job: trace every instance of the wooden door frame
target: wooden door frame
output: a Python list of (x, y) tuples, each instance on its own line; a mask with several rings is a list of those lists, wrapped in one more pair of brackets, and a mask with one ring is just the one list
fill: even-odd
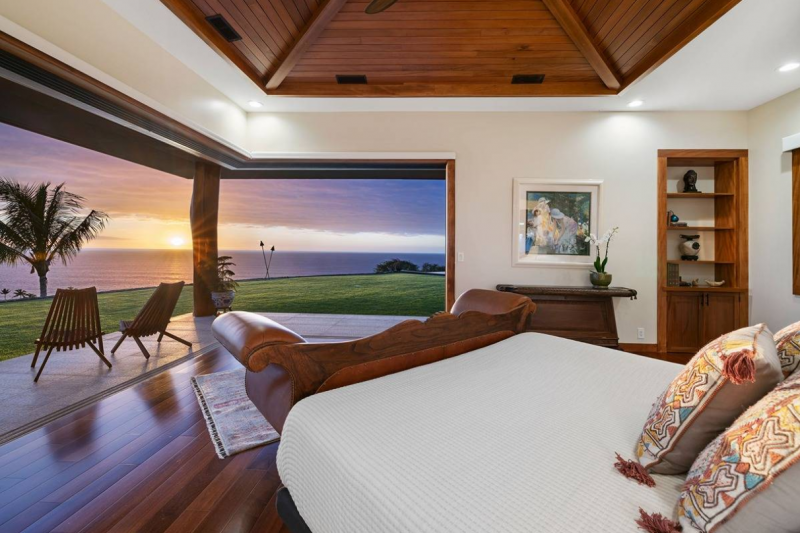
[(456, 237), (456, 197), (455, 193), (456, 163), (455, 159), (447, 160), (446, 167), (446, 223), (445, 236), (446, 240), (445, 283), (445, 311), (449, 311), (452, 307), (455, 301), (456, 251), (455, 243)]
[(800, 148), (792, 150), (792, 220), (793, 264), (793, 275), (792, 286), (794, 295), (800, 295)]
[[(214, 314), (215, 310), (210, 302), (210, 290), (203, 281), (203, 266), (210, 261), (215, 261), (218, 254), (217, 237), (216, 239), (219, 199), (220, 166), (203, 162), (198, 162), (194, 182), (191, 215), (191, 223), (193, 236), (194, 280), (194, 303), (193, 308), (195, 316), (208, 316)], [(418, 159), (419, 160), (401, 160), (408, 164), (437, 162), (445, 164), (446, 209), (445, 232), (446, 243), (445, 248), (445, 310), (449, 312), (455, 300), (455, 159), (442, 160)], [(215, 173), (215, 186), (203, 186), (207, 181), (206, 176), (211, 170)], [(342, 163), (364, 163), (364, 159), (336, 160)], [(368, 162), (389, 162), (384, 160), (372, 159)], [(206, 237), (213, 232), (213, 238)], [(205, 243), (201, 247), (197, 243)]]

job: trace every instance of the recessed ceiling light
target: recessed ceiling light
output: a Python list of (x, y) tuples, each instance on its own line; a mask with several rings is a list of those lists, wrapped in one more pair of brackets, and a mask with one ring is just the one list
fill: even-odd
[(785, 64), (778, 69), (779, 72), (788, 72), (800, 68), (800, 63), (794, 62), (793, 62)]
[(644, 103), (644, 101), (640, 100), (636, 99), (638, 100), (634, 100), (628, 103), (628, 107), (634, 108), (641, 107)]
[(259, 108), (263, 106), (263, 105), (261, 102), (253, 100), (252, 100), (248, 102), (251, 107), (255, 108)]

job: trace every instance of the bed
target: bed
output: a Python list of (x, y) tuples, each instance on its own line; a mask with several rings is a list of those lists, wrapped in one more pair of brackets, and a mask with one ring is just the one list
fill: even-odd
[(486, 347), (431, 364), (307, 397), (294, 406), (284, 424), (277, 462), (284, 487), (282, 512), (293, 531), (318, 533), (497, 532), (635, 532), (639, 507), (671, 517), (685, 476), (655, 476), (656, 486), (651, 489), (623, 477), (614, 468), (615, 452), (632, 459), (634, 445), (652, 402), (679, 372), (682, 366), (541, 334), (524, 332)]

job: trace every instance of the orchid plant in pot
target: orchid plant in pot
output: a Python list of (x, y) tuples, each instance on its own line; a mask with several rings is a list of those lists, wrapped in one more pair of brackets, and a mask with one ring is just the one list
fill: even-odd
[[(611, 283), (612, 279), (612, 275), (606, 272), (606, 268), (608, 260), (608, 254), (610, 242), (619, 229), (617, 226), (606, 231), (602, 236), (598, 237), (592, 233), (584, 239), (596, 248), (596, 258), (594, 262), (594, 271), (590, 271), (590, 281), (595, 288), (606, 289)], [(601, 255), (601, 248), (605, 244), (605, 253)]]

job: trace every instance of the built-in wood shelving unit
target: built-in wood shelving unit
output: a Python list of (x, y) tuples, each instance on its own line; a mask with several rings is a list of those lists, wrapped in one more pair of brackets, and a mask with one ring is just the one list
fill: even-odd
[[(717, 336), (748, 324), (748, 154), (746, 150), (658, 150), (658, 280), (658, 351), (663, 352), (679, 352), (692, 353)], [(701, 235), (701, 253), (698, 261), (681, 260), (678, 246), (680, 233)], [(700, 279), (700, 287), (667, 286), (667, 265), (677, 265), (684, 280)], [(700, 193), (680, 193), (681, 176), (689, 169), (698, 171)], [(688, 226), (672, 226), (668, 221), (669, 210), (674, 211)], [(706, 279), (726, 282), (722, 287), (705, 286)]]

